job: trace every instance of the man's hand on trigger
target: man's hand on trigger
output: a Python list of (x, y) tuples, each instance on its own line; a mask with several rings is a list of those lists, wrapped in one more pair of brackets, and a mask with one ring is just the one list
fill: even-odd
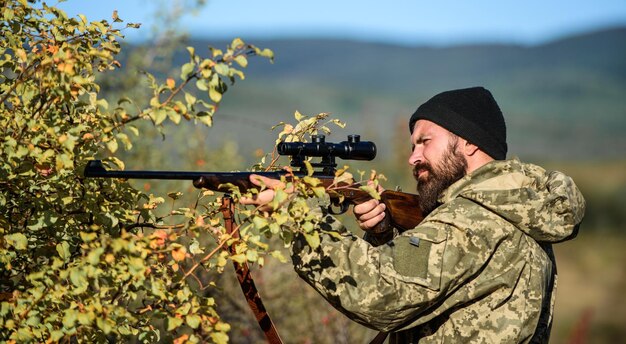
[(267, 188), (251, 198), (245, 197), (240, 198), (240, 203), (246, 205), (253, 205), (258, 207), (262, 211), (266, 211), (268, 212), (273, 210), (269, 204), (274, 198), (276, 189), (284, 189), (285, 185), (279, 180), (265, 177), (258, 175), (252, 174), (249, 178), (251, 182), (255, 185), (260, 186), (264, 186)]
[(353, 211), (356, 218), (358, 224), (361, 229), (368, 231), (375, 227), (384, 219), (385, 215), (385, 204), (373, 199), (354, 206)]
[[(373, 229), (382, 222), (385, 217), (385, 211), (386, 207), (385, 204), (375, 199), (372, 199), (357, 205), (353, 206), (353, 211), (356, 218), (358, 224), (360, 228), (366, 231), (369, 231)], [(378, 191), (381, 192), (384, 190), (381, 186), (378, 186)]]

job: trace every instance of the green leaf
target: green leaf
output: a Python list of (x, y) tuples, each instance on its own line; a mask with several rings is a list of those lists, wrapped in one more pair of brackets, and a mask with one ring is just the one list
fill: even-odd
[(143, 259), (136, 257), (134, 257), (129, 259), (129, 270), (132, 274), (136, 275), (143, 274), (146, 268), (145, 264)]
[(17, 151), (14, 153), (16, 158), (21, 158), (27, 155), (29, 151), (28, 148), (27, 148), (23, 146), (19, 146), (18, 148), (17, 146)]
[(192, 242), (189, 247), (189, 252), (193, 254), (199, 254), (204, 253), (204, 249), (201, 247), (199, 242), (194, 238), (192, 241)]
[(284, 256), (280, 251), (273, 251), (269, 253), (271, 256), (277, 259), (282, 263), (286, 263), (287, 261), (287, 260)]
[(248, 63), (247, 58), (243, 55), (239, 55), (234, 58), (234, 59), (239, 65), (245, 68), (246, 67)]
[(85, 232), (79, 232), (82, 241), (83, 240), (85, 242), (90, 242), (96, 239), (97, 238), (97, 234), (92, 232), (91, 233)]
[[(274, 222), (275, 223), (270, 223), (269, 227), (270, 231), (270, 233), (274, 234), (278, 234), (280, 231), (280, 226), (279, 224)], [(285, 215), (286, 218), (289, 216)]]
[(279, 189), (275, 191), (275, 195), (271, 203), (272, 209), (277, 210), (288, 197), (288, 194), (283, 190)]
[(273, 62), (274, 54), (272, 50), (265, 48), (267, 49), (263, 49), (260, 53), (256, 53), (260, 56), (268, 58)]
[(202, 111), (196, 115), (196, 116), (199, 121), (209, 127), (213, 126), (212, 125), (212, 116), (208, 112)]
[(164, 291), (166, 289), (162, 282), (158, 280), (155, 280), (151, 281), (151, 291), (153, 295), (157, 296), (162, 300), (167, 300), (167, 297)]
[(53, 330), (52, 332), (51, 330), (50, 336), (53, 342), (57, 342), (61, 340), (60, 339), (64, 337), (66, 335), (60, 330)]
[(20, 233), (15, 233), (13, 234), (9, 234), (4, 237), (8, 244), (14, 247), (18, 250), (23, 250), (27, 249), (28, 245), (28, 241), (26, 236), (24, 234)]
[(308, 160), (305, 160), (305, 166), (307, 171), (307, 175), (306, 178), (310, 178), (313, 175), (314, 171), (314, 170), (311, 164)]
[(261, 216), (255, 216), (252, 220), (253, 223), (256, 229), (260, 230), (268, 226), (268, 220)]
[(312, 249), (314, 249), (318, 248), (320, 244), (320, 240), (319, 233), (315, 231), (314, 231), (310, 233), (305, 233), (303, 234), (307, 242)]
[(196, 86), (199, 90), (203, 91), (207, 91), (209, 90), (208, 83), (206, 79), (198, 79), (196, 82)]
[(346, 124), (346, 123), (341, 121), (337, 119), (334, 119), (330, 121), (332, 121), (332, 122), (341, 128), (345, 128)]
[(172, 122), (178, 125), (180, 123), (181, 119), (181, 115), (172, 109), (171, 108), (167, 108), (166, 110), (167, 116)]
[(192, 59), (195, 55), (195, 48), (191, 46), (190, 46), (186, 47), (186, 48), (189, 53), (190, 57), (192, 57)]
[(195, 67), (195, 64), (192, 62), (191, 62), (184, 64), (181, 68), (181, 73), (180, 78), (184, 80), (187, 80), (190, 75), (193, 71)]
[(139, 131), (137, 127), (131, 125), (127, 125), (126, 124), (125, 129), (127, 129), (131, 132), (136, 136), (139, 136)]
[(222, 94), (214, 88), (213, 87), (209, 89), (209, 96), (212, 101), (216, 103), (218, 103), (220, 102), (222, 98)]
[(195, 104), (197, 100), (197, 98), (191, 94), (189, 93), (185, 93), (185, 100), (188, 106), (191, 106)]
[(126, 150), (130, 150), (132, 148), (132, 144), (128, 136), (124, 133), (118, 133), (117, 135), (116, 133), (116, 138), (122, 142), (123, 143)]
[(319, 198), (325, 198), (326, 190), (323, 186), (319, 186), (321, 187), (314, 187), (311, 189), (316, 197)]
[(89, 253), (87, 257), (87, 262), (88, 260), (89, 264), (94, 265), (94, 266), (99, 264), (101, 255), (105, 252), (103, 247), (98, 247)]
[(226, 64), (222, 63), (219, 63), (214, 66), (214, 70), (219, 74), (224, 76), (228, 76), (230, 68)]
[(226, 257), (228, 252), (224, 251), (218, 256), (217, 261), (217, 266), (219, 267), (223, 267), (226, 265), (227, 261)]
[(162, 123), (167, 117), (167, 113), (166, 112), (163, 108), (158, 108), (160, 109), (156, 109), (153, 113), (153, 118), (156, 125), (158, 125)]
[(73, 199), (73, 197), (71, 196), (68, 196), (61, 198), (61, 200), (64, 206), (68, 205), (68, 204), (72, 203)]
[(219, 332), (213, 332), (210, 334), (212, 341), (216, 344), (228, 344), (229, 340), (229, 338), (227, 334)]
[(110, 333), (112, 330), (114, 325), (110, 320), (101, 318), (97, 318), (96, 322), (98, 327), (99, 328), (106, 334)]
[(241, 254), (234, 254), (236, 255), (232, 255), (230, 258), (234, 261), (241, 264), (245, 263), (247, 261), (246, 256), (247, 255)]
[(259, 256), (257, 250), (252, 249), (248, 249), (246, 252), (246, 257), (247, 261), (252, 262), (256, 262), (259, 258)]
[(62, 241), (62, 242), (56, 245), (56, 250), (60, 257), (63, 261), (67, 261), (70, 257), (70, 247), (68, 242), (66, 241)]
[(201, 322), (201, 317), (196, 314), (191, 314), (186, 316), (186, 323), (193, 329), (194, 329), (198, 328)]
[(183, 323), (183, 319), (174, 317), (168, 317), (168, 321), (167, 328), (168, 331), (172, 331), (177, 328), (181, 326)]
[(106, 143), (107, 147), (107, 148), (111, 153), (115, 153), (116, 152), (118, 148), (118, 144), (116, 140), (114, 139), (113, 139)]
[(78, 322), (82, 325), (89, 325), (95, 318), (95, 314), (92, 312), (88, 313), (79, 313), (77, 314), (77, 318)]
[(380, 200), (380, 195), (377, 191), (375, 187), (368, 185), (363, 185), (359, 187), (359, 189), (365, 191), (373, 198), (377, 200)]
[(70, 170), (74, 168), (74, 163), (72, 158), (68, 155), (64, 153), (63, 153), (56, 156), (56, 166), (57, 170), (61, 170), (66, 169)]
[(215, 330), (217, 331), (224, 332), (230, 331), (231, 328), (229, 324), (219, 321), (215, 326)]
[(218, 56), (219, 56), (223, 55), (223, 51), (221, 49), (213, 48), (215, 47), (210, 47), (210, 49), (214, 58)]
[(5, 8), (4, 10), (3, 17), (4, 15), (4, 20), (9, 21), (13, 20), (14, 16), (14, 12), (13, 10), (9, 8)]
[(245, 44), (242, 39), (238, 37), (233, 39), (230, 45), (230, 49), (234, 50), (242, 48)]
[(125, 104), (123, 103), (128, 103), (132, 104), (133, 102), (130, 98), (126, 97), (122, 97), (118, 100), (117, 104), (120, 105)]
[(77, 311), (74, 309), (66, 309), (64, 313), (63, 322), (63, 326), (67, 329), (73, 328), (75, 323), (77, 320)]
[(88, 284), (86, 276), (85, 271), (82, 270), (77, 268), (75, 268), (70, 271), (70, 280), (75, 287), (79, 290), (86, 288)]

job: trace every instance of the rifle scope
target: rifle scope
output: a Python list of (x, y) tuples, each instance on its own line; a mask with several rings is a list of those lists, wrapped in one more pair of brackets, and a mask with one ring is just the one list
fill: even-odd
[(297, 142), (282, 142), (277, 145), (277, 150), (280, 155), (286, 155), (302, 157), (338, 157), (345, 160), (373, 160), (376, 155), (376, 147), (374, 143), (369, 141), (360, 141), (360, 135), (348, 135), (348, 140), (336, 143), (325, 142), (325, 135), (313, 135), (311, 143)]

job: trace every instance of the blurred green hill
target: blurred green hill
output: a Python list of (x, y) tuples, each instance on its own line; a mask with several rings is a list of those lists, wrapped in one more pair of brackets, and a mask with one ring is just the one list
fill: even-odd
[[(626, 27), (577, 35), (536, 46), (508, 45), (475, 45), (438, 47), (422, 46), (411, 47), (361, 42), (305, 39), (297, 40), (253, 41), (256, 45), (273, 49), (276, 55), (275, 64), (252, 62), (247, 73), (247, 78), (226, 97), (216, 121), (236, 121), (237, 135), (262, 140), (263, 132), (258, 130), (260, 124), (285, 120), (296, 110), (306, 113), (331, 112), (347, 121), (352, 131), (360, 132), (375, 140), (386, 154), (396, 147), (391, 144), (398, 134), (406, 134), (405, 121), (419, 104), (440, 91), (482, 84), (493, 92), (507, 118), (511, 154), (522, 158), (580, 160), (622, 158), (626, 140), (623, 134), (626, 128)], [(209, 45), (220, 47), (225, 43), (193, 40), (188, 44), (205, 53)], [(179, 55), (176, 62), (182, 62), (187, 57)]]

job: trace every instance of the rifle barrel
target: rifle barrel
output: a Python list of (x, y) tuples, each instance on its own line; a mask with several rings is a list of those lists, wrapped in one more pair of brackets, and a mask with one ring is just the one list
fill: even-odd
[(249, 175), (254, 174), (276, 179), (280, 179), (284, 172), (203, 172), (181, 171), (163, 171), (127, 170), (122, 171), (112, 170), (107, 170), (100, 159), (89, 161), (84, 171), (84, 176), (90, 178), (110, 178), (133, 179), (148, 179), (171, 180), (192, 180), (197, 188), (203, 187), (218, 191), (222, 191), (226, 189), (219, 186), (229, 183), (239, 187), (242, 192), (254, 186), (249, 180)]
[(115, 170), (107, 170), (103, 165), (101, 160), (94, 160), (89, 161), (84, 171), (84, 176), (91, 178), (111, 178), (134, 179), (152, 179), (175, 180), (194, 180), (203, 177), (217, 176), (227, 178), (239, 178), (247, 176), (251, 174), (256, 174), (269, 177), (279, 178), (284, 173), (278, 172), (204, 172), (182, 171), (162, 171), (140, 170), (125, 170), (121, 171)]

